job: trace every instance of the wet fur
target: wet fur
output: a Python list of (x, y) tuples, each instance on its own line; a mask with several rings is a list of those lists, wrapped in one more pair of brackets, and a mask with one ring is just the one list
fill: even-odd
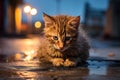
[[(71, 66), (75, 66), (79, 64), (81, 64), (86, 61), (89, 56), (89, 48), (90, 48), (85, 34), (83, 30), (79, 27), (80, 17), (78, 16), (59, 15), (57, 16), (50, 16), (44, 13), (43, 16), (45, 24), (44, 32), (45, 36), (41, 39), (41, 44), (38, 51), (38, 56), (40, 61), (44, 63), (48, 62), (53, 64), (55, 66), (67, 66), (67, 67)], [(58, 36), (59, 40), (54, 40), (53, 37), (54, 35)], [(66, 42), (66, 37), (69, 36), (71, 37), (71, 40), (67, 41)], [(66, 47), (65, 50), (59, 50), (59, 47)], [(58, 47), (56, 47), (52, 45), (56, 45)]]

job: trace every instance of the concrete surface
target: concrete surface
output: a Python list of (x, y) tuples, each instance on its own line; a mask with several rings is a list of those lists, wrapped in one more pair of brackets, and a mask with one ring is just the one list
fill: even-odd
[[(30, 36), (27, 38), (9, 38), (3, 37), (5, 38), (0, 38), (0, 80), (120, 80), (120, 58), (119, 60), (120, 54), (120, 47), (118, 46), (116, 47), (110, 46), (111, 44), (107, 42), (103, 42), (96, 40), (91, 39), (92, 48), (90, 51), (90, 57), (87, 62), (89, 63), (87, 64), (72, 68), (65, 68), (61, 67), (57, 68), (47, 64), (45, 65), (41, 65), (38, 60), (34, 58), (37, 49), (40, 43), (40, 41), (39, 43), (40, 37), (36, 36)], [(34, 55), (32, 58), (31, 55)]]

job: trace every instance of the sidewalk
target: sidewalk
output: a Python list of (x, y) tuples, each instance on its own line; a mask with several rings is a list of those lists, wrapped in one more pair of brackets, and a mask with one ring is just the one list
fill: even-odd
[(111, 60), (115, 61), (120, 61), (120, 41), (112, 41), (108, 40), (110, 41), (106, 41), (95, 39), (90, 39), (91, 45), (90, 56), (92, 57), (89, 59), (99, 60), (113, 61)]
[(62, 68), (64, 67), (57, 68), (47, 65), (42, 66), (37, 59), (33, 59), (32, 61), (27, 61), (23, 59), (21, 61), (21, 58), (25, 58), (24, 53), (30, 53), (34, 56), (33, 52), (35, 52), (38, 47), (40, 43), (39, 41), (40, 37), (38, 36), (28, 36), (30, 37), (22, 38), (0, 38), (0, 76), (0, 80), (27, 80), (25, 79), (32, 80), (119, 80), (120, 78), (120, 56), (120, 47), (116, 46), (109, 46), (114, 43), (109, 42), (109, 43), (104, 41), (104, 42), (95, 39), (91, 39), (91, 44), (92, 42), (90, 53), (90, 57), (87, 62), (88, 62), (88, 64), (81, 66), (80, 66), (73, 68)]

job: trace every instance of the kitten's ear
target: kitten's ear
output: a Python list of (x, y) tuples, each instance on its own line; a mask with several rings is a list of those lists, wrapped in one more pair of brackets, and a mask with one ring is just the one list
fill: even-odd
[(54, 18), (50, 16), (45, 13), (43, 13), (43, 17), (45, 24), (52, 24), (54, 22)]
[(76, 16), (78, 17), (74, 17), (69, 21), (69, 25), (70, 25), (75, 28), (77, 29), (79, 27), (80, 21), (80, 16)]

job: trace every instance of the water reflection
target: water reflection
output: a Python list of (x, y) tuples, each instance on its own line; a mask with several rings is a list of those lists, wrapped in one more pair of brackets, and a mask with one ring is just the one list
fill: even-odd
[[(91, 76), (115, 76), (113, 75), (118, 76), (120, 73), (120, 64), (119, 62), (107, 61), (88, 60), (88, 65), (86, 66), (80, 66), (73, 68), (56, 68), (48, 64), (44, 65), (41, 65), (37, 58), (35, 58), (37, 49), (40, 44), (39, 39), (40, 41), (40, 38), (32, 37), (34, 38), (16, 39), (9, 39), (4, 38), (0, 39), (0, 63), (0, 79), (2, 80), (3, 78), (3, 77), (7, 79), (12, 78), (12, 80), (19, 79), (23, 79), (37, 80), (35, 79), (44, 80), (91, 80), (89, 79), (94, 80), (96, 78)], [(95, 53), (97, 52), (92, 51)], [(94, 56), (96, 56), (95, 54)]]
[(2, 54), (8, 54), (6, 55), (10, 54), (19, 53), (23, 53), (28, 52), (32, 50), (32, 51), (36, 51), (40, 43), (39, 40), (39, 38), (31, 38), (25, 39), (27, 38), (23, 39), (13, 39), (7, 38), (9, 39), (3, 38), (1, 39), (0, 40), (0, 45), (1, 43), (0, 49)]
[[(15, 77), (22, 79), (27, 79), (34, 80), (38, 79), (43, 80), (52, 80), (56, 79), (65, 80), (80, 80), (78, 79), (83, 80), (87, 80), (85, 79), (90, 80), (88, 79), (94, 80), (96, 79), (95, 76), (118, 76), (119, 78), (120, 71), (119, 66), (120, 68), (120, 64), (119, 64), (115, 62), (97, 61), (90, 61), (89, 59), (88, 64), (89, 62), (88, 67), (82, 66), (77, 67), (73, 68), (66, 68), (60, 67), (58, 68), (50, 66), (44, 66), (40, 65), (39, 61), (35, 60), (34, 61), (24, 62), (26, 61), (21, 61), (6, 63), (0, 63), (0, 66), (4, 68), (4, 69), (5, 70), (9, 70), (12, 71), (8, 74), (12, 76), (14, 72), (16, 74)], [(0, 71), (1, 73), (1, 70), (3, 74), (7, 74), (6, 73), (5, 71), (3, 72), (1, 68)], [(93, 76), (94, 74), (94, 78)], [(9, 77), (8, 75), (7, 77)]]
[(89, 61), (89, 63), (91, 63), (89, 66), (89, 74), (92, 75), (107, 75), (107, 70), (108, 66), (106, 65), (109, 65), (105, 62), (91, 61), (93, 62)]
[(32, 59), (36, 56), (36, 52), (38, 48), (40, 43), (39, 39), (41, 38), (37, 37), (34, 37), (32, 38), (26, 38), (20, 39), (22, 38), (18, 39), (20, 38), (15, 39), (17, 38), (1, 38), (0, 41), (0, 45), (1, 43), (0, 48), (0, 57), (2, 55), (7, 59), (3, 59), (1, 60), (6, 60), (7, 62), (10, 61), (8, 62), (18, 60), (24, 60), (22, 59), (27, 60), (31, 60)]
[[(9, 70), (12, 71), (8, 74), (12, 76), (14, 72), (16, 74), (15, 77), (22, 79), (27, 79), (34, 80), (38, 79), (43, 80), (52, 80), (56, 79), (65, 80), (74, 80), (81, 79), (79, 80), (84, 80), (88, 79), (87, 80), (91, 79), (92, 80), (96, 79), (95, 76), (115, 76), (113, 75), (118, 76), (120, 73), (120, 63), (114, 62), (110, 61), (112, 62), (104, 61), (93, 61), (89, 60), (88, 63), (88, 67), (86, 66), (80, 66), (73, 68), (65, 68), (61, 67), (57, 68), (50, 65), (41, 65), (39, 61), (35, 59), (36, 60), (28, 61), (15, 61), (7, 63), (0, 63), (0, 66), (4, 68), (5, 69), (0, 69), (0, 73), (2, 70), (2, 74), (6, 74), (5, 70)], [(94, 78), (93, 76), (94, 74)], [(8, 75), (7, 77), (9, 77)]]
[(30, 80), (35, 80), (34, 77), (35, 79), (38, 75), (38, 74), (34, 72), (22, 71), (18, 71), (16, 72), (20, 78), (30, 78)]

